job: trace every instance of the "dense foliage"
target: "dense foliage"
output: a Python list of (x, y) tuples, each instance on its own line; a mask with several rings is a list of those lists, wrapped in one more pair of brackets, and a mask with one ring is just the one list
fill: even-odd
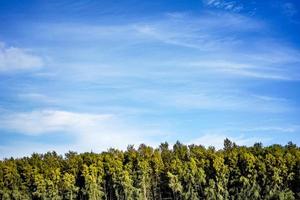
[(251, 147), (244, 147), (238, 146), (226, 139), (224, 143), (224, 149), (216, 151), (213, 147), (207, 148), (195, 145), (186, 146), (178, 142), (170, 149), (167, 143), (163, 143), (156, 149), (141, 144), (137, 150), (132, 146), (128, 147), (126, 151), (111, 149), (100, 154), (92, 153), (78, 154), (74, 152), (70, 152), (61, 157), (54, 152), (43, 154), (34, 154), (30, 157), (26, 157), (19, 159), (7, 159), (0, 161), (0, 198), (4, 200), (14, 199), (18, 200), (35, 199), (48, 200), (71, 199), (86, 199), (131, 200), (135, 199), (148, 200), (155, 199), (160, 200), (164, 199), (187, 200), (205, 199), (214, 200), (246, 200), (271, 199), (285, 200), (300, 199), (300, 148), (290, 142), (286, 146), (274, 145), (264, 148), (259, 142)]

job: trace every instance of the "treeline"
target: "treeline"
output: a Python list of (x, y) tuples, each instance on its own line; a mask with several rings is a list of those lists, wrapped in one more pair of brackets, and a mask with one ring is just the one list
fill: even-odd
[(45, 154), (34, 154), (30, 157), (15, 159), (11, 158), (0, 161), (0, 198), (4, 200), (25, 200), (29, 199), (44, 200), (76, 199), (81, 200), (89, 199), (94, 200), (102, 199), (111, 200), (160, 200), (164, 199), (185, 200), (207, 199), (212, 200), (256, 200), (260, 199), (279, 200), (287, 200), (300, 199), (300, 149), (291, 142), (284, 146), (274, 145), (264, 148), (260, 142), (251, 147), (238, 146), (226, 138), (223, 150), (216, 150), (212, 147), (207, 148), (196, 145), (185, 145), (177, 142), (171, 149), (167, 143), (163, 143), (156, 149), (142, 144), (136, 149), (131, 145), (124, 151), (113, 149), (100, 153), (88, 153), (78, 154), (73, 151), (61, 156), (54, 152), (49, 152)]

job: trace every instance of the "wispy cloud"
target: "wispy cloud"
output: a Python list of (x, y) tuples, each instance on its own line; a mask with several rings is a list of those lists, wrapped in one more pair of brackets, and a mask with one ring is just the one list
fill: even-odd
[[(163, 141), (162, 138), (172, 143), (176, 140), (167, 131), (163, 132), (159, 127), (146, 128), (139, 125), (126, 122), (121, 116), (110, 114), (79, 113), (60, 110), (37, 110), (30, 112), (15, 112), (1, 116), (0, 123), (0, 129), (16, 132), (22, 134), (29, 135), (32, 137), (42, 136), (46, 134), (57, 133), (68, 135), (73, 138), (73, 141), (67, 141), (63, 144), (47, 144), (24, 142), (21, 141), (9, 143), (8, 145), (0, 145), (0, 157), (15, 156), (21, 156), (28, 155), (34, 152), (42, 153), (48, 151), (56, 150), (57, 152), (62, 153), (72, 150), (81, 152), (92, 150), (96, 152), (112, 147), (124, 149), (130, 144), (138, 145), (141, 143), (145, 143), (149, 145), (156, 146)], [(243, 126), (242, 128), (226, 126), (225, 128), (204, 130), (198, 134), (187, 137), (193, 139), (184, 139), (181, 141), (190, 144), (200, 144), (206, 146), (214, 146), (218, 149), (223, 148), (223, 142), (226, 137), (240, 145), (252, 145), (256, 142), (260, 142), (267, 143), (273, 139), (268, 136), (253, 136), (248, 133), (260, 132), (269, 133), (293, 133), (299, 130), (299, 126), (294, 125), (292, 126), (267, 126), (249, 127)], [(246, 134), (233, 134), (234, 132)]]
[[(3, 130), (8, 130), (23, 134), (34, 136), (55, 133), (59, 133), (72, 136), (75, 142), (66, 141), (66, 142), (72, 150), (79, 151), (89, 151), (92, 149), (95, 151), (105, 150), (111, 147), (117, 147), (123, 149), (129, 144), (136, 144), (145, 143), (155, 145), (157, 141), (153, 139), (154, 136), (163, 135), (159, 130), (145, 130), (140, 127), (131, 125), (119, 116), (110, 114), (102, 114), (80, 113), (58, 110), (50, 110), (37, 110), (30, 112), (17, 112), (8, 114), (5, 116), (1, 116), (0, 123), (0, 128)], [(29, 147), (31, 152), (37, 151), (33, 147)], [(5, 149), (7, 147), (1, 147)]]
[(44, 64), (42, 58), (31, 53), (27, 50), (20, 48), (10, 46), (10, 47), (6, 46), (4, 43), (0, 43), (0, 72), (16, 71), (21, 70), (25, 70), (36, 69), (43, 66)]
[[(248, 78), (285, 81), (298, 81), (300, 78), (300, 74), (297, 69), (297, 63), (300, 63), (299, 57), (299, 52), (290, 53), (287, 58), (284, 54), (289, 51), (284, 51), (283, 48), (279, 48), (278, 51), (268, 52), (268, 54), (262, 57), (253, 53), (246, 54), (242, 54), (238, 57), (231, 58), (229, 57), (225, 60), (217, 60), (223, 56), (215, 58), (212, 62), (212, 59), (203, 59), (199, 61), (187, 63), (186, 65), (191, 67), (195, 70), (209, 71), (217, 73), (226, 75), (230, 75), (238, 78), (241, 77), (248, 77)], [(267, 59), (273, 57), (277, 57), (273, 59)], [(259, 54), (262, 55), (263, 53)], [(293, 71), (293, 73), (290, 72)]]
[[(162, 42), (173, 45), (193, 48), (204, 51), (213, 51), (218, 50), (223, 47), (230, 48), (239, 44), (240, 44), (239, 39), (230, 35), (231, 32), (235, 32), (237, 35), (249, 32), (254, 32), (264, 27), (263, 24), (259, 22), (243, 16), (234, 14), (207, 14), (197, 17), (187, 14), (178, 17), (178, 13), (174, 16), (168, 13), (166, 18), (161, 20), (150, 22), (140, 23), (135, 26), (137, 32), (151, 39), (155, 39)], [(220, 29), (224, 30), (222, 34), (220, 34)], [(247, 24), (247, 26), (243, 25)]]
[[(267, 36), (263, 33), (269, 33), (268, 26), (262, 22), (239, 14), (221, 13), (204, 13), (198, 16), (188, 13), (168, 13), (159, 19), (140, 20), (126, 24), (107, 25), (67, 24), (44, 24), (34, 28), (39, 29), (41, 39), (48, 40), (63, 48), (70, 48), (71, 56), (64, 52), (64, 62), (54, 60), (49, 71), (54, 74), (55, 79), (64, 83), (68, 81), (75, 85), (79, 83), (87, 84), (86, 93), (99, 102), (106, 102), (105, 107), (112, 107), (107, 101), (116, 102), (125, 101), (150, 105), (156, 108), (160, 106), (167, 108), (171, 106), (180, 109), (196, 109), (262, 112), (284, 112), (292, 110), (289, 101), (269, 100), (258, 98), (255, 93), (243, 92), (239, 85), (241, 80), (254, 80), (259, 79), (263, 81), (298, 81), (300, 77), (298, 66), (300, 62), (300, 51), (271, 35)], [(75, 46), (69, 47), (62, 45), (66, 42)], [(178, 89), (179, 84), (184, 84), (184, 89)], [(73, 93), (72, 98), (64, 97), (64, 99), (77, 99)], [(84, 102), (84, 97), (80, 97), (80, 103)], [(155, 51), (159, 47), (159, 53)]]
[[(210, 71), (233, 75), (237, 77), (246, 77), (259, 79), (282, 80), (299, 80), (300, 76), (297, 67), (300, 62), (300, 51), (290, 45), (269, 36), (267, 38), (257, 32), (268, 32), (268, 28), (257, 21), (238, 15), (232, 15), (226, 14), (221, 17), (221, 21), (216, 22), (211, 18), (201, 18), (197, 19), (184, 16), (178, 18), (153, 24), (142, 25), (137, 27), (137, 31), (153, 39), (172, 45), (195, 49), (195, 51), (200, 51), (199, 61), (192, 57), (189, 62), (180, 60), (180, 58), (174, 58), (169, 60), (174, 60), (173, 64), (177, 66), (181, 65), (184, 68), (191, 64)], [(251, 33), (252, 37), (247, 35)], [(183, 25), (188, 23), (188, 26)]]
[[(201, 69), (226, 75), (230, 75), (237, 78), (244, 77), (259, 79), (282, 80), (299, 80), (300, 75), (297, 68), (300, 62), (300, 50), (272, 36), (268, 27), (261, 21), (252, 19), (239, 14), (228, 14), (220, 13), (216, 14), (206, 13), (200, 16), (195, 16), (188, 13), (167, 13), (164, 18), (119, 25), (109, 26), (71, 24), (67, 24), (40, 26), (38, 31), (44, 33), (38, 37), (48, 38), (47, 33), (51, 30), (51, 37), (56, 34), (57, 42), (68, 41), (72, 41), (88, 43), (97, 41), (99, 45), (92, 53), (96, 51), (99, 55), (95, 61), (90, 60), (89, 63), (83, 63), (77, 62), (71, 69), (77, 73), (78, 69), (82, 70), (81, 77), (99, 77), (103, 75), (122, 76), (128, 76), (137, 75), (142, 76), (146, 73), (153, 72), (153, 66), (164, 66), (168, 62), (170, 66), (177, 67), (177, 73), (186, 73), (185, 68), (192, 65), (196, 68), (190, 68), (189, 74), (193, 74)], [(187, 59), (187, 55), (183, 56), (171, 56), (162, 50), (160, 56), (165, 58), (157, 60), (153, 55), (146, 54), (148, 50), (159, 44), (165, 44), (167, 49), (187, 51), (191, 52)], [(142, 45), (145, 53), (139, 57), (135, 56), (135, 53)], [(161, 72), (164, 69), (170, 72), (170, 69), (161, 67), (157, 72)], [(82, 54), (79, 49), (77, 54), (85, 55), (87, 51), (83, 50)], [(70, 66), (70, 63), (63, 63), (59, 65)], [(88, 66), (83, 70), (82, 65)], [(126, 61), (120, 60), (126, 57)], [(267, 37), (264, 33), (269, 33)], [(119, 58), (114, 57), (118, 54)], [(110, 57), (114, 58), (107, 61)], [(139, 67), (142, 63), (143, 68)], [(118, 61), (121, 63), (113, 63)]]
[[(220, 45), (225, 43), (233, 45), (235, 41), (235, 37), (229, 36), (233, 31), (240, 34), (250, 32), (255, 32), (263, 28), (264, 24), (260, 22), (238, 14), (222, 13), (205, 13), (199, 16), (196, 16), (189, 13), (167, 13), (159, 19), (139, 20), (125, 24), (106, 25), (92, 24), (69, 23), (53, 24), (42, 24), (32, 28), (36, 31), (40, 31), (43, 33), (37, 36), (43, 39), (48, 39), (54, 42), (57, 41), (68, 41), (76, 40), (76, 43), (94, 41), (102, 41), (101, 45), (104, 45), (109, 42), (111, 44), (117, 41), (121, 47), (124, 45), (135, 45), (141, 43), (148, 43), (152, 41), (158, 41), (184, 47), (198, 48), (202, 50), (207, 50), (206, 48), (210, 47), (210, 43), (216, 43)], [(219, 32), (223, 29), (223, 33)]]
[(15, 113), (11, 114), (6, 117), (3, 116), (1, 120), (1, 127), (9, 128), (21, 133), (37, 135), (38, 134), (42, 134), (52, 132), (56, 132), (74, 129), (75, 130), (83, 124), (87, 125), (97, 121), (100, 123), (113, 117), (109, 115), (99, 115), (81, 114), (64, 111), (50, 110), (41, 110), (39, 111), (34, 111), (27, 113)]
[(194, 91), (186, 94), (178, 93), (177, 95), (169, 94), (168, 97), (164, 102), (169, 105), (172, 105), (178, 108), (192, 109), (215, 110), (226, 110), (237, 111), (261, 113), (265, 112), (274, 113), (278, 113), (291, 111), (292, 109), (287, 100), (279, 100), (275, 98), (269, 97), (268, 99), (264, 99), (250, 94), (244, 94), (239, 92), (229, 91), (228, 92), (219, 90), (217, 91)]
[(238, 12), (242, 10), (243, 9), (243, 5), (240, 2), (231, 0), (203, 0), (203, 3), (208, 6), (211, 7), (227, 10), (235, 12)]

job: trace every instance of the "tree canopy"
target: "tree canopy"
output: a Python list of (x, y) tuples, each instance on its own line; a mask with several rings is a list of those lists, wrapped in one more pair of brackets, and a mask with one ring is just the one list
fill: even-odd
[(300, 199), (300, 148), (291, 142), (284, 146), (276, 145), (264, 147), (261, 143), (257, 143), (250, 147), (239, 146), (227, 139), (224, 142), (224, 149), (218, 150), (212, 147), (206, 148), (200, 145), (185, 145), (178, 142), (170, 149), (168, 143), (162, 143), (157, 149), (142, 144), (136, 149), (131, 145), (124, 151), (113, 149), (100, 153), (84, 153), (68, 152), (63, 156), (53, 152), (42, 154), (35, 153), (30, 156), (16, 159), (11, 158), (0, 161), (0, 199), (7, 200), (24, 200), (28, 199), (41, 200), (60, 200), (64, 199), (77, 200), (157, 200), (169, 199), (180, 200), (195, 200), (199, 199), (218, 200), (257, 200), (261, 199), (274, 200), (289, 200)]

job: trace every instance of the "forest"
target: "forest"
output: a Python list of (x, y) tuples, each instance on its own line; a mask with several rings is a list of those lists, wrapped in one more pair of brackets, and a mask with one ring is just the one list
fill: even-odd
[(291, 142), (286, 145), (273, 145), (264, 147), (261, 143), (255, 143), (252, 147), (239, 146), (226, 138), (223, 149), (217, 150), (213, 147), (206, 148), (201, 145), (185, 145), (179, 142), (175, 143), (172, 147), (167, 143), (162, 143), (157, 149), (143, 144), (136, 148), (131, 144), (125, 151), (114, 149), (110, 149), (101, 153), (78, 153), (70, 151), (64, 155), (60, 155), (55, 152), (50, 152), (43, 154), (33, 153), (30, 157), (16, 158), (8, 158), (0, 161), (0, 200), (27, 200), (31, 199), (38, 200), (59, 200), (63, 199), (92, 200), (172, 200), (194, 200), (198, 199), (219, 200), (257, 200), (261, 199), (274, 200), (287, 200), (300, 199), (300, 148)]

